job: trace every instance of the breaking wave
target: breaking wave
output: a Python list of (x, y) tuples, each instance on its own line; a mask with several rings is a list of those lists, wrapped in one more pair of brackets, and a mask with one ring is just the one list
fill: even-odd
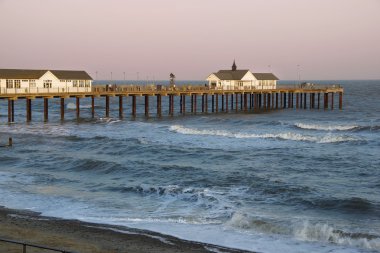
[(280, 133), (272, 134), (273, 133), (262, 134), (235, 133), (227, 131), (221, 130), (203, 130), (188, 128), (178, 125), (174, 125), (170, 127), (170, 131), (176, 132), (181, 134), (192, 135), (205, 135), (225, 137), (230, 138), (247, 139), (251, 138), (268, 139), (276, 139), (283, 140), (300, 141), (320, 143), (334, 143), (354, 141), (360, 141), (355, 138), (350, 136), (340, 135), (333, 135), (329, 134), (324, 136), (316, 136), (306, 135), (295, 133), (290, 132), (284, 133)]
[(312, 124), (298, 123), (293, 124), (296, 128), (308, 130), (327, 131), (376, 131), (380, 130), (380, 126), (376, 125), (368, 126), (370, 125), (365, 126), (355, 125), (326, 125)]
[(351, 126), (347, 125), (322, 125), (312, 124), (296, 123), (295, 126), (302, 129), (313, 130), (332, 131), (346, 131), (351, 130), (358, 129), (361, 127), (356, 125)]
[(380, 236), (366, 233), (350, 232), (345, 231), (336, 228), (332, 225), (321, 223), (312, 223), (308, 221), (294, 222), (290, 224), (263, 218), (251, 216), (245, 213), (237, 212), (232, 215), (232, 216), (225, 224), (225, 226), (237, 228), (237, 229), (250, 230), (261, 233), (265, 233), (285, 235), (291, 236), (298, 240), (302, 241), (319, 242), (330, 243), (338, 245), (353, 246), (373, 250), (380, 250)]

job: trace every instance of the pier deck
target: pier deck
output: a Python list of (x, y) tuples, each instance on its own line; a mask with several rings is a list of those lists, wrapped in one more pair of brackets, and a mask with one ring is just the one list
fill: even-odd
[[(281, 86), (276, 89), (247, 89), (227, 90), (211, 89), (201, 86), (184, 86), (172, 88), (167, 87), (155, 86), (120, 85), (116, 87), (114, 86), (98, 85), (93, 87), (86, 92), (62, 92), (52, 89), (47, 93), (29, 93), (26, 89), (24, 93), (9, 92), (5, 93), (0, 93), (0, 99), (8, 100), (8, 123), (14, 122), (14, 100), (26, 99), (26, 120), (31, 122), (32, 116), (32, 105), (31, 101), (35, 99), (44, 99), (44, 120), (48, 121), (48, 100), (56, 98), (60, 99), (61, 113), (61, 119), (64, 120), (65, 106), (65, 99), (70, 98), (76, 98), (76, 115), (78, 119), (80, 115), (80, 99), (90, 97), (92, 101), (92, 117), (95, 117), (95, 98), (105, 97), (105, 116), (109, 118), (110, 102), (110, 97), (119, 97), (119, 116), (123, 118), (123, 97), (132, 97), (131, 115), (136, 117), (136, 97), (145, 97), (145, 116), (149, 116), (149, 105), (150, 97), (156, 97), (156, 104), (157, 116), (162, 116), (162, 97), (168, 97), (169, 115), (174, 115), (174, 110), (175, 104), (174, 97), (179, 97), (179, 114), (186, 114), (186, 97), (190, 97), (190, 113), (197, 113), (197, 102), (201, 104), (201, 112), (214, 112), (234, 110), (238, 111), (240, 106), (240, 110), (244, 111), (253, 110), (265, 110), (289, 108), (304, 109), (308, 108), (313, 109), (328, 109), (330, 103), (330, 109), (334, 109), (334, 94), (339, 93), (339, 109), (342, 109), (343, 103), (343, 95), (344, 89), (338, 85), (306, 87), (302, 88), (295, 85), (291, 86)], [(323, 95), (323, 105), (320, 101)]]

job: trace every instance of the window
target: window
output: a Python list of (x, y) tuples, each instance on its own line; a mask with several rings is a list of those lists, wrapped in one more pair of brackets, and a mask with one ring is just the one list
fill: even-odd
[(6, 88), (9, 89), (13, 88), (13, 80), (8, 80), (7, 78), (6, 83)]
[(90, 87), (90, 84), (91, 86), (90, 80), (86, 80), (85, 83), (85, 87)]
[(78, 81), (77, 80), (73, 80), (73, 87), (78, 87)]
[(34, 80), (29, 80), (29, 87), (31, 88), (35, 88), (36, 86), (36, 81)]
[(44, 80), (43, 83), (43, 87), (46, 88), (52, 88), (52, 80)]
[(21, 88), (21, 80), (14, 80), (14, 84), (15, 88), (19, 88), (17, 89)]
[(28, 82), (28, 80), (22, 80), (22, 82)]
[(84, 87), (84, 82), (85, 81), (81, 80), (79, 82), (79, 87)]
[(64, 82), (66, 81), (61, 79), (60, 82)]

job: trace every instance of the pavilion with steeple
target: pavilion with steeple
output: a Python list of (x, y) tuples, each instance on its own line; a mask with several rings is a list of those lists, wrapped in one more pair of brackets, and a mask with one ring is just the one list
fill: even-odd
[(218, 72), (212, 73), (207, 77), (208, 85), (210, 89), (232, 90), (255, 89), (276, 89), (277, 82), (278, 78), (272, 73), (253, 73), (249, 70), (238, 70), (234, 59), (234, 61), (231, 70), (219, 70)]

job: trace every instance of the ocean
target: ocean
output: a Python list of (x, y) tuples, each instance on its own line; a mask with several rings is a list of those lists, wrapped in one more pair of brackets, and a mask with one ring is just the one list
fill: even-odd
[[(380, 81), (333, 81), (345, 87), (343, 110), (303, 109), (290, 109), (254, 112), (239, 112), (179, 115), (179, 101), (175, 100), (175, 117), (168, 116), (167, 97), (163, 97), (163, 117), (155, 118), (155, 101), (151, 100), (151, 118), (144, 117), (143, 96), (137, 99), (138, 116), (134, 119), (130, 117), (130, 98), (124, 103), (125, 119), (118, 119), (118, 97), (111, 98), (111, 116), (106, 119), (104, 98), (96, 98), (96, 118), (91, 120), (91, 100), (81, 98), (81, 119), (75, 119), (75, 100), (66, 99), (66, 121), (60, 122), (58, 99), (51, 99), (49, 106), (49, 121), (44, 124), (42, 100), (33, 100), (33, 121), (29, 124), (25, 123), (25, 100), (15, 101), (15, 123), (7, 124), (7, 112), (6, 101), (0, 101), (0, 144), (6, 143), (11, 135), (14, 144), (13, 148), (0, 148), (0, 205), (11, 208), (26, 209), (40, 212), (44, 215), (107, 224), (114, 224), (150, 230), (189, 240), (205, 242), (230, 247), (268, 253), (285, 252), (380, 252)], [(332, 81), (312, 81), (324, 84)]]

